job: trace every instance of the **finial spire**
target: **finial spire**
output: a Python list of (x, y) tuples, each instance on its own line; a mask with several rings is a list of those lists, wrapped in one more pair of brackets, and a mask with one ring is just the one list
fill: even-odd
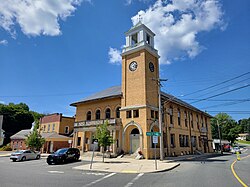
[(138, 23), (142, 22), (142, 18), (143, 19), (141, 15), (139, 13), (138, 18)]

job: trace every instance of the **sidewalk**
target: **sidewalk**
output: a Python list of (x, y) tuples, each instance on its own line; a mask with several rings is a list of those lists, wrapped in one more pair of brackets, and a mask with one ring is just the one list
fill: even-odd
[(73, 169), (85, 170), (92, 171), (111, 172), (120, 173), (146, 173), (159, 172), (171, 170), (180, 165), (179, 163), (171, 163), (166, 160), (162, 161), (157, 160), (157, 170), (155, 167), (155, 160), (145, 160), (147, 159), (138, 160), (131, 158), (105, 158), (104, 163), (102, 161), (102, 157), (94, 157), (94, 161), (92, 165), (92, 169), (90, 169), (90, 165), (91, 157), (86, 157), (82, 158), (83, 161), (87, 161), (90, 163), (88, 164), (87, 164), (75, 167)]
[(0, 151), (0, 157), (9, 157), (13, 151)]

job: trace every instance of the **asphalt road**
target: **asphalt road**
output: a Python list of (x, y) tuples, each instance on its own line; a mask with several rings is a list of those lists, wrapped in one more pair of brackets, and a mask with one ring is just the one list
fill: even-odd
[[(157, 173), (137, 174), (130, 174), (108, 173), (75, 170), (73, 167), (86, 163), (82, 161), (63, 165), (47, 165), (46, 160), (44, 159), (20, 162), (11, 162), (8, 157), (0, 157), (0, 186), (3, 187), (83, 187), (92, 186), (99, 187), (97, 186), (108, 187), (128, 187), (132, 186), (139, 187), (147, 187), (151, 186), (160, 187), (211, 187), (240, 187), (242, 186), (233, 174), (230, 167), (233, 162), (236, 158), (236, 155), (226, 155), (218, 157), (208, 158), (190, 159), (182, 161), (180, 166), (170, 171)], [(250, 156), (235, 163), (234, 168), (237, 175), (246, 185), (250, 186)], [(243, 157), (250, 154), (250, 150), (248, 150), (240, 156)]]

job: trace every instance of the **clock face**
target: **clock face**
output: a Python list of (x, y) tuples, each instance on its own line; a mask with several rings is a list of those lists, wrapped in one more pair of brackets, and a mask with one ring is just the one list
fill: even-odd
[(149, 68), (151, 72), (154, 72), (154, 65), (151, 61), (149, 64)]
[(129, 67), (130, 71), (135, 71), (136, 70), (138, 65), (136, 61), (134, 61), (130, 63)]

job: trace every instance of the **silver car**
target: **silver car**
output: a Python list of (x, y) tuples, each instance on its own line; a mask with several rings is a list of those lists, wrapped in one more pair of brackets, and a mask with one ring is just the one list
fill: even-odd
[(40, 159), (41, 156), (39, 152), (37, 152), (30, 150), (21, 150), (17, 151), (11, 154), (10, 159), (14, 161), (13, 162), (17, 161), (21, 161), (35, 159)]

